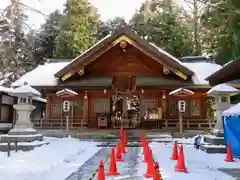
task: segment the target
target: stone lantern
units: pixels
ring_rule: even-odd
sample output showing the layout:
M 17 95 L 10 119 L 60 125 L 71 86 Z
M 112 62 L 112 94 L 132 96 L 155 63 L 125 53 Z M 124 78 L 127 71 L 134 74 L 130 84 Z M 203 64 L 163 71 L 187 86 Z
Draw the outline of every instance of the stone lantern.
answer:
M 9 134 L 4 134 L 0 136 L 0 151 L 5 151 L 9 148 L 7 144 L 10 143 L 10 150 L 16 150 L 16 148 L 19 150 L 28 151 L 40 146 L 44 144 L 48 144 L 50 142 L 43 141 L 43 135 L 37 132 L 33 127 L 30 117 L 31 113 L 35 108 L 35 107 L 32 103 L 32 98 L 41 96 L 40 92 L 30 86 L 26 83 L 24 83 L 24 85 L 15 89 L 8 95 L 12 96 L 17 97 L 17 103 L 13 107 L 17 112 L 17 119 L 15 124 L 13 128 L 7 133 Z M 22 144 L 18 144 L 18 142 L 25 142 Z M 15 145 L 12 143 L 15 142 Z
M 42 95 L 38 91 L 30 86 L 25 82 L 24 85 L 15 89 L 14 92 L 8 94 L 17 97 L 18 97 L 17 102 L 18 103 L 13 106 L 15 110 L 16 108 L 17 114 L 17 119 L 13 129 L 11 130 L 10 130 L 9 134 L 22 134 L 23 132 L 27 132 L 32 133 L 36 132 L 35 128 L 34 130 L 30 119 L 31 112 L 36 108 L 34 107 L 36 106 L 32 105 L 32 98 L 35 97 L 39 97 Z
M 214 129 L 215 131 L 219 131 L 219 133 L 223 133 L 223 124 L 221 114 L 223 111 L 231 107 L 230 97 L 239 93 L 239 90 L 229 85 L 225 84 L 221 84 L 214 87 L 207 92 L 208 96 L 213 97 L 214 97 L 215 101 L 212 108 L 215 110 L 215 117 L 217 122 L 216 123 Z

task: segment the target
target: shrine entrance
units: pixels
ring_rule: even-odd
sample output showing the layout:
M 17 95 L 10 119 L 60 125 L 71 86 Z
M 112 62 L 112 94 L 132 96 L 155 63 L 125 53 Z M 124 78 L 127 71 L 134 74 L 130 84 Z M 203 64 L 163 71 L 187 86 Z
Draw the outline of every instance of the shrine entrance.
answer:
M 112 124 L 113 128 L 122 128 L 120 127 L 127 128 L 135 128 L 139 126 L 140 122 L 140 116 L 139 99 L 137 95 L 133 95 L 130 93 L 120 92 L 116 92 L 116 95 L 113 95 L 111 99 L 111 103 L 112 117 L 111 115 Z

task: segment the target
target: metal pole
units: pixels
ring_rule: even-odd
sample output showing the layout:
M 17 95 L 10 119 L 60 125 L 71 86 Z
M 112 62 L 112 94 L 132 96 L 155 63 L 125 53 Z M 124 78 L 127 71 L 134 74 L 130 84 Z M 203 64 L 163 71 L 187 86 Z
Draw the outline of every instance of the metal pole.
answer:
M 182 118 L 182 114 L 183 113 L 179 112 L 179 127 L 180 133 L 183 133 L 183 129 Z
M 67 115 L 66 118 L 66 126 L 67 136 L 69 136 L 69 115 Z
M 10 157 L 11 147 L 10 141 L 8 141 L 7 148 L 7 156 Z

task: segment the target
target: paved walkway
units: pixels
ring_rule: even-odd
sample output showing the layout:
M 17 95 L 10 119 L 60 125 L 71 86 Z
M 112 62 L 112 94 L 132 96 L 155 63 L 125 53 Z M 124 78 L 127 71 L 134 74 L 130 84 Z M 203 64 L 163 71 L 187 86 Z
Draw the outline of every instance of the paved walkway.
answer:
M 137 171 L 138 171 L 137 166 L 139 164 L 140 160 L 140 154 L 141 152 L 139 147 L 133 147 L 129 148 L 126 148 L 127 152 L 124 156 L 124 161 L 122 162 L 118 162 L 117 165 L 118 171 L 120 175 L 116 177 L 106 177 L 107 180 L 112 180 L 116 179 L 121 180 L 119 179 L 126 180 L 128 179 L 135 180 L 143 179 L 140 177 L 136 177 Z M 106 173 L 108 172 L 109 164 L 110 163 L 109 159 L 111 151 L 111 148 L 103 148 L 98 152 L 91 158 L 82 166 L 75 172 L 65 179 L 66 180 L 89 180 L 99 165 L 100 160 L 104 160 L 105 162 L 104 168 Z M 93 179 L 97 179 L 97 175 Z
M 100 160 L 104 160 L 104 161 L 108 160 L 108 159 L 110 152 L 110 148 L 103 148 L 100 150 L 93 156 L 80 167 L 77 171 L 73 173 L 64 180 L 86 180 L 90 179 L 90 178 L 99 165 Z
M 237 179 L 235 180 L 240 180 L 240 169 L 220 169 L 220 171 L 221 171 L 235 178 Z

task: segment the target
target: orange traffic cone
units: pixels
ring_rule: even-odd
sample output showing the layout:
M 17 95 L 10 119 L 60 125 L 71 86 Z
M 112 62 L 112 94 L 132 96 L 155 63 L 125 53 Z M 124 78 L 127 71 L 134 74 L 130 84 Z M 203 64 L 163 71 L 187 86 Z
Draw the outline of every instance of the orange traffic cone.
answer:
M 122 157 L 121 146 L 122 146 L 120 141 L 117 146 L 116 155 L 116 161 L 118 162 L 122 162 L 123 161 Z
M 181 172 L 188 173 L 188 171 L 185 166 L 185 163 L 183 149 L 183 145 L 181 145 L 180 148 L 179 154 L 178 158 L 177 165 L 175 168 L 176 173 L 177 172 Z
M 162 179 L 160 175 L 159 174 L 159 165 L 156 161 L 154 165 L 155 170 L 155 174 L 154 175 L 153 180 L 161 180 Z
M 144 152 L 144 162 L 147 163 L 148 163 L 149 149 L 151 149 L 147 146 L 146 145 Z
M 228 162 L 236 162 L 233 160 L 232 153 L 231 144 L 232 143 L 228 142 L 227 150 L 226 159 L 223 161 Z
M 115 152 L 114 148 L 112 148 L 111 157 L 109 166 L 109 170 L 107 174 L 107 176 L 115 176 L 119 175 L 118 170 L 117 172 L 117 167 L 115 157 Z
M 174 146 L 172 155 L 171 160 L 178 160 L 178 148 L 176 143 L 174 143 Z
M 122 141 L 121 141 L 121 151 L 122 153 L 126 153 L 126 149 L 125 149 L 125 141 L 124 141 L 124 138 L 122 139 Z M 124 137 L 124 136 L 123 136 Z
M 148 158 L 147 171 L 144 175 L 145 178 L 149 178 L 153 177 L 155 172 L 153 171 L 155 171 L 153 163 L 152 155 L 152 151 L 153 150 L 149 149 Z
M 98 171 L 98 180 L 105 180 L 104 167 L 103 159 L 102 161 L 101 159 Z
M 123 128 L 121 126 L 120 133 L 120 139 L 122 137 L 123 133 Z

